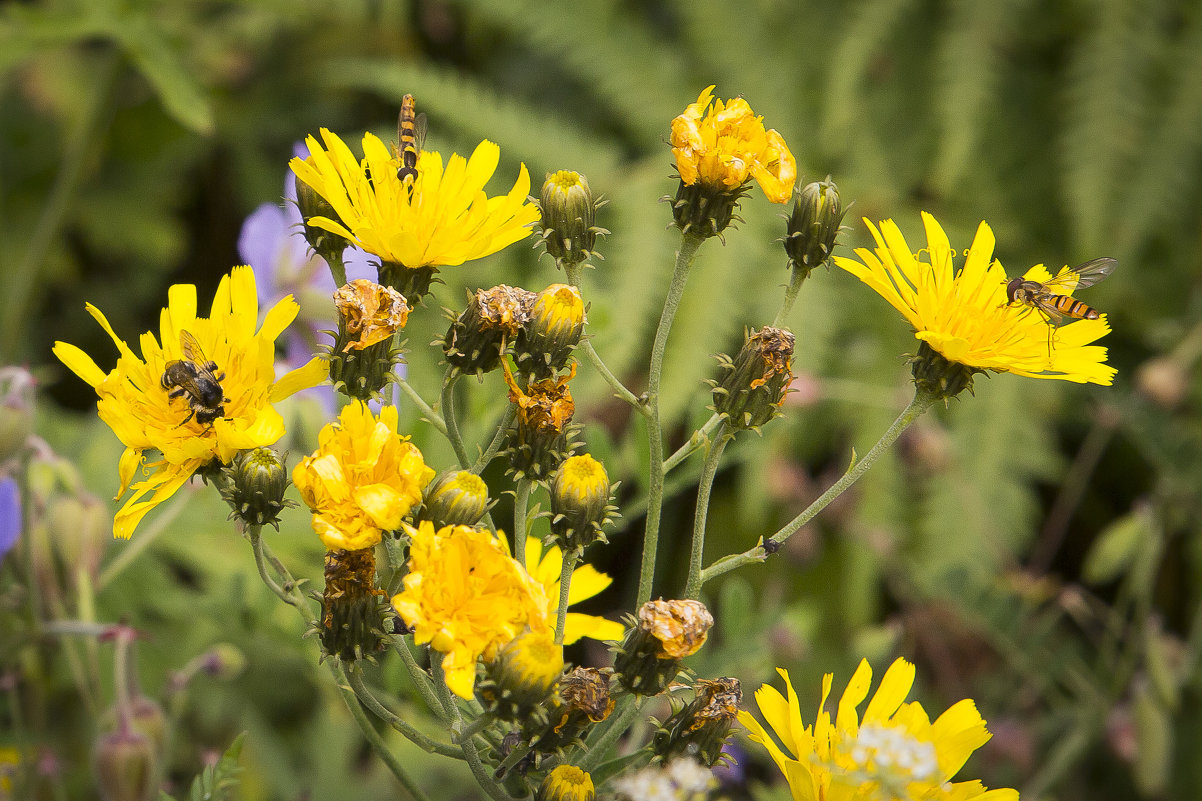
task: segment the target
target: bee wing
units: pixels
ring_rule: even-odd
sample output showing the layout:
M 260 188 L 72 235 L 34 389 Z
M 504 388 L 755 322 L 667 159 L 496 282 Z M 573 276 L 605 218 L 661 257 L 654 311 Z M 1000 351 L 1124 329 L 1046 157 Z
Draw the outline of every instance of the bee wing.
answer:
M 180 330 L 180 342 L 182 351 L 186 359 L 195 363 L 199 366 L 205 365 L 208 361 L 203 352 L 199 343 L 193 334 L 185 330 Z

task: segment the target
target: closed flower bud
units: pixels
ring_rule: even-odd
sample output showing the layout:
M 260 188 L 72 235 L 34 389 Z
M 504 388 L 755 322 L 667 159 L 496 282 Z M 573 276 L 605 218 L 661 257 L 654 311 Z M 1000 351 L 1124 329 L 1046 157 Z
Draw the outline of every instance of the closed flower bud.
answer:
M 150 738 L 126 723 L 115 731 L 99 736 L 93 750 L 93 768 L 95 780 L 103 801 L 146 801 L 150 798 L 151 778 L 154 774 L 157 755 Z
M 829 177 L 825 181 L 809 183 L 794 196 L 793 208 L 787 223 L 787 233 L 784 244 L 791 269 L 809 274 L 812 269 L 828 261 L 831 256 L 845 211 L 837 187 Z
M 231 466 L 226 469 L 229 480 L 220 482 L 221 494 L 232 509 L 230 517 L 238 519 L 247 525 L 273 525 L 278 529 L 278 517 L 283 508 L 295 504 L 283 498 L 289 483 L 288 472 L 280 456 L 271 448 L 261 447 L 239 452 Z
M 594 226 L 596 210 L 603 202 L 596 202 L 585 177 L 575 172 L 563 170 L 548 175 L 542 187 L 540 205 L 541 215 L 542 240 L 547 251 L 558 263 L 578 264 L 594 256 L 593 249 L 598 233 L 609 233 Z
M 696 652 L 703 645 L 714 622 L 712 616 L 703 604 L 696 600 L 648 601 L 641 607 L 615 657 L 614 669 L 623 687 L 632 693 L 644 696 L 656 695 L 664 690 L 680 671 L 680 661 Z
M 467 307 L 452 323 L 441 344 L 448 364 L 463 374 L 478 374 L 490 372 L 498 367 L 503 353 L 529 321 L 536 294 L 526 290 L 505 285 L 500 285 L 487 289 L 482 289 L 470 296 Z
M 657 758 L 665 762 L 675 756 L 687 756 L 697 760 L 707 767 L 712 767 L 722 757 L 722 750 L 733 723 L 736 719 L 741 698 L 741 687 L 738 679 L 728 677 L 711 680 L 699 679 L 694 686 L 695 696 L 693 701 L 674 712 L 656 731 L 652 743 Z
M 558 765 L 547 774 L 534 796 L 535 801 L 595 801 L 595 788 L 589 773 L 573 765 Z
M 946 401 L 967 389 L 971 394 L 973 387 L 973 379 L 976 374 L 985 372 L 985 370 L 948 360 L 925 341 L 920 343 L 918 354 L 911 361 L 913 377 L 918 392 Z
M 49 537 L 68 578 L 73 581 L 77 580 L 81 571 L 95 579 L 105 544 L 111 537 L 111 519 L 104 505 L 90 494 L 56 496 L 47 508 L 46 526 Z
M 569 442 L 569 426 L 575 409 L 568 383 L 576 374 L 574 361 L 567 376 L 530 381 L 525 391 L 519 387 L 507 367 L 504 368 L 510 401 L 518 405 L 513 427 L 509 430 L 505 452 L 512 470 L 518 477 L 542 482 L 550 477 L 564 459 L 571 455 L 575 444 Z
M 487 710 L 498 719 L 506 721 L 524 721 L 534 717 L 545 719 L 547 713 L 544 702 L 551 693 L 564 668 L 562 647 L 554 643 L 554 632 L 546 628 L 528 629 L 501 649 L 497 656 L 487 667 L 487 679 L 477 685 L 477 693 L 484 703 Z
M 554 474 L 550 485 L 551 529 L 555 540 L 565 552 L 583 549 L 597 539 L 606 542 L 601 530 L 616 510 L 611 504 L 611 486 L 604 467 L 590 455 L 582 454 L 564 459 Z
M 422 506 L 416 517 L 417 521 L 431 521 L 435 530 L 448 526 L 460 525 L 473 526 L 480 520 L 489 506 L 488 489 L 485 483 L 478 475 L 467 470 L 450 470 L 439 474 L 426 486 Z
M 315 217 L 322 217 L 341 222 L 337 213 L 329 203 L 303 180 L 295 179 L 297 204 L 303 223 L 304 235 L 311 248 L 328 263 L 337 261 L 341 263 L 343 253 L 350 243 L 346 238 L 320 228 L 308 225 L 308 220 Z
M 201 669 L 208 675 L 221 680 L 229 680 L 235 678 L 245 670 L 247 659 L 243 652 L 237 647 L 228 643 L 218 643 L 205 654 Z
M 410 309 L 405 297 L 392 288 L 363 279 L 355 279 L 334 292 L 339 329 L 330 353 L 330 378 L 337 390 L 359 400 L 379 399 L 381 390 L 395 379 L 393 368 L 403 361 L 402 350 L 393 344 L 394 334 L 406 325 Z
M 388 628 L 386 617 L 391 617 L 391 610 L 384 593 L 375 587 L 375 557 L 373 547 L 354 550 L 329 550 L 325 557 L 325 587 L 322 599 L 323 616 L 319 624 L 320 636 L 324 654 L 337 657 L 347 662 L 370 657 L 376 652 L 385 649 L 385 639 Z
M 738 355 L 732 360 L 724 355 L 719 357 L 720 368 L 725 372 L 719 381 L 712 381 L 714 408 L 733 429 L 757 429 L 777 416 L 792 379 L 791 366 L 795 339 L 794 335 L 785 329 L 766 326 L 760 331 L 748 334 Z
M 565 284 L 553 284 L 537 294 L 534 300 L 529 321 L 522 329 L 514 345 L 514 357 L 519 371 L 531 374 L 537 378 L 547 378 L 565 367 L 575 347 L 582 337 L 585 323 L 585 305 L 579 292 L 575 287 Z

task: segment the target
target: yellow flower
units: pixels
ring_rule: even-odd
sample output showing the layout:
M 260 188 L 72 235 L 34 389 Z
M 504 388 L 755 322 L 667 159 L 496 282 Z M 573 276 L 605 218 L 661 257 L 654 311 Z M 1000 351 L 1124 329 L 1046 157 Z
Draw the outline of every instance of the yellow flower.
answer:
M 529 536 L 526 542 L 525 559 L 527 572 L 543 587 L 547 601 L 546 613 L 549 620 L 555 620 L 560 594 L 560 579 L 563 563 L 562 549 L 554 545 L 547 547 L 544 553 L 541 540 Z M 605 641 L 621 640 L 626 628 L 620 623 L 597 616 L 568 612 L 565 623 L 564 645 L 571 644 L 584 637 Z M 573 570 L 568 599 L 569 607 L 579 602 L 595 596 L 607 588 L 614 581 L 609 575 L 597 571 L 593 566 L 585 564 Z
M 306 504 L 314 511 L 312 526 L 327 548 L 354 550 L 372 547 L 381 541 L 382 532 L 400 528 L 402 519 L 422 498 L 422 491 L 434 476 L 434 471 L 425 465 L 420 450 L 397 432 L 398 414 L 396 407 L 384 406 L 377 419 L 363 402 L 355 402 L 343 408 L 338 422 L 329 424 L 320 431 L 318 450 L 294 467 L 293 480 Z
M 535 795 L 535 801 L 592 801 L 595 797 L 595 789 L 590 774 L 573 765 L 563 764 L 552 769 L 545 777 Z
M 671 128 L 671 144 L 682 182 L 687 185 L 698 183 L 718 189 L 736 190 L 751 178 L 757 181 L 769 200 L 775 203 L 786 203 L 791 196 L 796 175 L 796 162 L 782 136 L 774 129 L 765 130 L 762 117 L 755 116 L 747 102 L 739 97 L 726 102 L 713 99 L 713 84 L 702 92 L 695 103 L 687 107 L 684 113 L 674 119 Z
M 777 669 L 786 684 L 787 698 L 768 684 L 754 694 L 767 729 L 748 712 L 739 712 L 739 721 L 749 729 L 751 740 L 763 744 L 785 777 L 796 801 L 1019 801 L 1015 789 L 988 790 L 978 781 L 950 782 L 971 754 L 992 737 L 972 700 L 959 701 L 932 722 L 919 702 L 904 703 L 915 679 L 914 665 L 900 658 L 888 670 L 861 718 L 857 709 L 868 695 L 872 672 L 866 660 L 861 662 L 840 701 L 832 724 L 831 713 L 824 708 L 832 686 L 833 674 L 825 675 L 817 715 L 811 727 L 803 723 L 798 699 L 786 670 Z
M 314 217 L 307 224 L 341 235 L 379 258 L 410 270 L 455 265 L 486 256 L 526 237 L 540 214 L 536 205 L 526 202 L 531 182 L 523 164 L 517 180 L 507 195 L 488 198 L 483 190 L 499 163 L 499 146 L 487 140 L 479 144 L 469 160 L 453 153 L 445 168 L 439 152 L 420 152 L 416 180 L 411 189 L 396 177 L 400 163 L 379 138 L 368 132 L 363 139 L 364 159 L 357 159 L 338 136 L 323 128 L 324 148 L 312 135 L 306 139 L 311 156 L 307 159 L 294 158 L 289 164 L 296 175 L 330 203 L 338 218 Z
M 106 374 L 80 347 L 57 341 L 52 352 L 70 369 L 98 391 L 98 413 L 127 448 L 119 463 L 120 497 L 132 488 L 133 494 L 114 518 L 114 536 L 128 539 L 146 513 L 172 496 L 201 467 L 214 459 L 228 464 L 238 451 L 275 443 L 285 432 L 283 419 L 270 404 L 326 380 L 326 366 L 319 358 L 277 380 L 275 376 L 275 340 L 298 314 L 299 305 L 288 295 L 266 313 L 261 328 L 255 330 L 259 309 L 254 275 L 251 267 L 235 267 L 219 284 L 208 318 L 198 317 L 195 285 L 177 284 L 168 290 L 168 307 L 162 311 L 158 338 L 150 331 L 140 337 L 141 358 L 117 336 L 102 313 L 89 303 L 87 309 L 114 341 L 120 352 L 116 367 Z M 191 410 L 187 396 L 171 398 L 160 382 L 169 362 L 187 359 L 181 341 L 181 331 L 193 335 L 205 358 L 216 363 L 224 398 L 223 415 L 206 424 L 194 417 L 184 424 Z M 162 454 L 155 462 L 145 463 L 145 450 Z M 150 474 L 142 481 L 133 482 L 139 467 Z
M 507 544 L 487 531 L 467 526 L 446 526 L 436 531 L 431 523 L 423 520 L 418 527 L 406 527 L 411 539 L 409 565 L 402 592 L 392 598 L 393 605 L 406 624 L 415 628 L 415 643 L 426 644 L 445 654 L 442 664 L 447 685 L 459 697 L 472 698 L 477 660 L 493 661 L 499 649 L 527 629 L 549 629 L 547 611 L 549 602 L 541 584 L 531 578 L 509 553 Z
M 903 314 L 915 329 L 915 335 L 948 360 L 975 369 L 1084 383 L 1111 384 L 1116 371 L 1105 364 L 1106 348 L 1090 344 L 1110 331 L 1105 315 L 1096 320 L 1082 320 L 1057 328 L 1049 340 L 1049 323 L 1020 304 L 1007 305 L 1005 269 L 992 257 L 995 241 L 990 227 L 982 221 L 959 272 L 954 270 L 955 251 L 935 218 L 923 212 L 928 247 L 913 253 L 893 220 L 881 221 L 879 229 L 865 220 L 877 244 L 876 250 L 856 249 L 859 260 L 836 256 L 836 263 L 872 288 Z M 1040 264 L 1026 273 L 1028 279 L 1046 281 L 1050 276 Z

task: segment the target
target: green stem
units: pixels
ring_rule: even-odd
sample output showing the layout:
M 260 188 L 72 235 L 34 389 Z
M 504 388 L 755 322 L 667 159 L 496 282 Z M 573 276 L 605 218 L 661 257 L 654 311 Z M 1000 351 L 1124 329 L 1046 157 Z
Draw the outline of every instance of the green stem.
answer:
M 604 381 L 614 389 L 615 395 L 643 414 L 647 413 L 645 401 L 632 393 L 612 372 L 605 364 L 588 339 L 584 339 L 578 347 L 583 350 L 588 360 L 601 376 Z M 580 264 L 559 262 L 564 268 L 570 285 L 580 289 Z
M 489 796 L 496 801 L 513 801 L 511 796 L 499 785 L 481 759 L 474 740 L 467 736 L 459 745 L 476 780 Z M 455 738 L 464 728 L 459 708 L 446 682 L 442 667 L 443 655 L 437 651 L 430 651 L 435 688 L 443 705 L 451 715 L 451 733 Z
M 938 400 L 936 396 L 919 392 L 893 423 L 881 438 L 863 458 L 853 464 L 836 483 L 787 524 L 769 538 L 768 542 L 775 546 L 779 546 L 806 523 L 812 519 L 836 498 L 856 482 L 892 445 L 902 432 Z M 700 580 L 702 585 L 720 575 L 748 564 L 766 560 L 767 552 L 762 544 L 743 553 L 723 557 L 702 571 Z
M 128 541 L 118 554 L 100 573 L 97 580 L 95 590 L 98 594 L 167 530 L 188 504 L 192 496 L 191 491 L 184 491 L 176 494 L 143 530 L 140 530 L 136 539 Z
M 527 479 L 523 478 L 517 480 L 515 490 L 514 513 L 514 559 L 525 568 L 526 534 L 529 499 L 532 490 L 533 482 Z
M 261 526 L 252 524 L 247 526 L 247 535 L 251 542 L 257 568 L 262 581 L 284 602 L 295 607 L 299 607 L 299 603 L 291 589 L 286 589 L 268 574 L 267 563 L 266 547 L 261 535 Z M 281 571 L 282 564 L 273 565 L 282 578 L 285 571 Z
M 350 686 L 360 701 L 378 717 L 426 752 L 457 759 L 463 759 L 460 749 L 453 745 L 436 741 L 422 733 L 398 715 L 387 708 L 370 690 L 365 684 L 361 670 L 353 666 L 347 675 Z
M 494 722 L 491 716 L 486 713 L 481 715 L 462 728 L 454 737 L 455 744 L 461 746 L 465 741 L 469 741 L 478 734 L 480 734 Z
M 349 684 L 340 660 L 330 659 L 327 664 L 348 710 L 355 721 L 362 734 L 374 751 L 386 765 L 414 801 L 428 801 L 428 798 L 405 770 L 396 756 L 387 746 L 360 705 L 358 697 Z
M 808 276 L 809 270 L 793 268 L 791 272 L 791 279 L 786 291 L 780 308 L 772 324 L 773 327 L 782 327 L 795 302 L 802 284 Z
M 396 381 L 402 392 L 411 399 L 421 412 L 424 418 L 433 425 L 442 435 L 447 436 L 447 428 L 442 416 L 437 413 L 404 378 L 397 376 Z
M 659 415 L 660 385 L 668 336 L 683 293 L 690 268 L 704 239 L 696 234 L 683 233 L 675 265 L 654 340 L 651 354 L 646 407 L 649 450 L 648 504 L 636 607 L 650 600 L 654 576 L 665 474 L 661 423 Z
M 664 461 L 664 469 L 665 473 L 669 472 L 710 441 L 713 433 L 722 421 L 722 417 L 715 412 L 705 424 L 691 435 L 689 440 L 674 453 Z
M 429 674 L 416 661 L 407 641 L 403 638 L 397 637 L 393 647 L 401 658 L 411 679 L 428 708 L 437 715 L 445 722 L 449 721 L 450 715 L 444 708 L 440 699 L 436 693 L 434 681 Z
M 454 388 L 461 376 L 454 368 L 448 368 L 443 384 L 441 398 L 442 412 L 446 430 L 446 435 L 452 446 L 462 469 L 468 470 L 473 462 L 468 455 L 458 427 L 457 418 L 454 407 Z
M 478 475 L 485 469 L 495 456 L 504 442 L 508 430 L 516 415 L 517 408 L 516 404 L 510 403 L 506 409 L 496 433 L 488 447 L 471 467 L 471 472 Z
M 343 252 L 332 253 L 326 260 L 337 289 L 347 284 L 347 280 Z
M 557 615 L 555 642 L 558 646 L 563 644 L 572 576 L 582 551 L 578 548 L 573 548 L 563 555 L 560 582 L 560 593 Z
M 82 180 L 85 165 L 102 140 L 102 130 L 111 118 L 114 108 L 111 99 L 123 56 L 111 46 L 88 72 L 95 79 L 87 93 L 88 101 L 78 118 L 79 122 L 62 156 L 52 189 L 35 227 L 29 233 L 28 244 L 20 264 L 6 274 L 4 313 L 0 339 L 0 363 L 10 364 L 15 362 L 13 349 L 23 340 L 21 333 L 26 327 L 26 316 L 39 305 L 32 296 L 34 288 L 46 285 L 40 281 L 47 252 L 58 235 L 69 212 Z M 13 235 L 20 239 L 18 232 L 10 232 L 10 242 Z
M 704 463 L 697 494 L 692 542 L 688 575 L 683 598 L 694 599 L 700 597 L 702 564 L 704 552 L 705 532 L 709 505 L 714 481 L 722 453 L 733 437 L 729 433 L 728 426 L 723 422 L 719 427 L 717 435 L 711 443 Z

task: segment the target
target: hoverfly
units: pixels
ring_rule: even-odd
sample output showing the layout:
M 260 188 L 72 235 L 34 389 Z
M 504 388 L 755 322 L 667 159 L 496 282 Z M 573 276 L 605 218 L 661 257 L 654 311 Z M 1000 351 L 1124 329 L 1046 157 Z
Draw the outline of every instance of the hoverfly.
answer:
M 1042 314 L 1052 326 L 1060 325 L 1064 318 L 1092 320 L 1098 319 L 1100 315 L 1097 310 L 1066 293 L 1074 290 L 1074 275 L 1076 289 L 1087 288 L 1109 276 L 1119 264 L 1112 258 L 1104 257 L 1091 260 L 1065 271 L 1045 283 L 1022 278 L 1009 279 L 1006 288 L 1008 305 L 1019 303 Z
M 168 362 L 161 378 L 161 386 L 172 400 L 181 396 L 187 399 L 190 410 L 188 416 L 178 425 L 183 426 L 194 417 L 201 424 L 210 426 L 217 419 L 225 416 L 224 404 L 229 402 L 220 383 L 225 377 L 215 362 L 206 358 L 196 338 L 188 331 L 180 330 L 181 348 L 185 358 Z
M 397 169 L 397 177 L 403 183 L 407 183 L 411 192 L 417 177 L 416 165 L 419 151 L 423 148 L 428 126 L 426 114 L 415 114 L 415 100 L 412 94 L 406 94 L 402 99 L 401 107 L 398 118 L 398 154 L 402 166 Z

